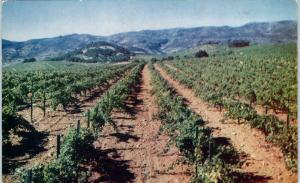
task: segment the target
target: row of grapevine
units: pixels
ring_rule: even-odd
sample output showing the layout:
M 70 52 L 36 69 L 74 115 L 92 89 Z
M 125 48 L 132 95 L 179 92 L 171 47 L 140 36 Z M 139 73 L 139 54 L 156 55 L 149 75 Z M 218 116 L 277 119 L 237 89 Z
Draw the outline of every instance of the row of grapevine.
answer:
M 175 65 L 191 75 L 203 86 L 207 87 L 209 90 L 218 91 L 223 97 L 238 98 L 248 101 L 251 106 L 254 103 L 262 105 L 266 108 L 266 113 L 270 109 L 287 113 L 292 117 L 296 117 L 297 109 L 296 103 L 297 99 L 297 49 L 295 44 L 288 44 L 286 45 L 258 46 L 252 46 L 248 48 L 236 49 L 232 49 L 232 54 L 212 57 L 207 58 L 200 61 L 196 59 L 187 60 L 182 62 L 174 62 Z
M 121 80 L 116 83 L 110 90 L 106 92 L 95 107 L 89 113 L 89 119 L 92 123 L 92 128 L 83 128 L 79 129 L 70 128 L 63 141 L 59 157 L 48 163 L 35 166 L 31 169 L 31 179 L 33 183 L 36 182 L 40 183 L 47 182 L 88 182 L 89 177 L 91 177 L 90 173 L 83 165 L 92 161 L 93 156 L 95 153 L 93 142 L 97 139 L 99 131 L 100 133 L 103 126 L 108 123 L 113 124 L 115 128 L 116 126 L 110 116 L 113 109 L 121 109 L 125 101 L 129 96 L 132 90 L 132 87 L 138 82 L 141 70 L 145 64 L 139 64 L 131 70 L 131 72 Z M 25 182 L 27 178 L 26 169 L 18 169 L 16 177 L 16 182 L 23 183 Z
M 101 130 L 105 123 L 108 122 L 114 126 L 116 129 L 116 126 L 111 117 L 111 113 L 113 109 L 117 109 L 124 110 L 126 106 L 124 102 L 129 96 L 132 91 L 132 90 L 139 80 L 140 73 L 142 68 L 144 67 L 144 63 L 137 65 L 133 70 L 132 70 L 130 75 L 121 80 L 102 96 L 100 100 L 94 108 L 89 111 L 86 115 L 92 123 L 92 127 L 96 130 Z
M 33 106 L 35 102 L 38 107 L 42 108 L 45 116 L 47 103 L 49 103 L 54 110 L 61 104 L 65 110 L 70 105 L 75 103 L 78 101 L 76 94 L 86 93 L 86 91 L 89 91 L 96 87 L 101 87 L 110 81 L 120 77 L 126 71 L 133 67 L 136 64 L 127 64 L 129 65 L 107 66 L 103 66 L 86 69 L 86 68 L 74 70 L 60 71 L 47 70 L 40 72 L 26 72 L 16 73 L 8 71 L 3 73 L 3 118 L 2 123 L 5 128 L 3 130 L 3 140 L 5 147 L 9 147 L 10 143 L 9 134 L 10 131 L 15 129 L 19 126 L 17 121 L 22 118 L 16 113 L 25 105 L 29 103 L 31 111 L 31 122 L 33 117 Z
M 64 138 L 63 142 L 61 146 L 60 154 L 58 158 L 53 160 L 48 163 L 42 164 L 37 165 L 31 168 L 31 174 L 30 178 L 32 183 L 37 183 L 60 182 L 88 182 L 87 178 L 89 177 L 87 170 L 80 166 L 83 163 L 90 160 L 91 155 L 94 151 L 93 143 L 96 139 L 95 134 L 89 129 L 80 128 L 79 133 L 75 128 L 70 128 Z M 16 183 L 26 183 L 28 179 L 27 168 L 21 168 L 16 170 L 15 178 L 14 179 Z
M 266 139 L 271 142 L 279 146 L 285 156 L 285 161 L 287 166 L 296 172 L 297 162 L 297 128 L 289 125 L 286 125 L 276 117 L 272 115 L 259 115 L 255 109 L 249 104 L 240 102 L 240 101 L 230 97 L 223 96 L 222 90 L 215 90 L 207 84 L 203 84 L 198 77 L 192 75 L 188 75 L 176 71 L 164 65 L 161 65 L 162 68 L 176 80 L 182 84 L 193 90 L 197 96 L 221 109 L 224 108 L 226 109 L 225 116 L 224 114 L 225 119 L 235 119 L 239 122 L 243 120 L 249 123 L 253 128 L 257 128 L 263 131 L 266 135 Z M 184 69 L 183 67 L 179 67 L 179 69 Z
M 231 145 L 221 145 L 217 143 L 217 139 L 212 136 L 212 129 L 205 126 L 205 123 L 201 117 L 189 109 L 184 103 L 183 99 L 175 94 L 174 90 L 168 85 L 167 81 L 163 79 L 155 69 L 153 65 L 150 66 L 152 77 L 151 81 L 158 106 L 159 106 L 159 117 L 162 121 L 164 130 L 170 135 L 171 140 L 185 157 L 188 163 L 192 164 L 194 166 L 195 170 L 192 182 L 233 182 L 235 178 L 233 175 L 233 168 L 238 162 L 238 155 Z
M 4 106 L 8 106 L 9 110 L 16 111 L 24 104 L 31 105 L 33 101 L 42 101 L 43 105 L 49 98 L 51 107 L 55 110 L 60 103 L 65 110 L 68 106 L 76 101 L 75 94 L 85 93 L 98 85 L 100 87 L 108 81 L 123 73 L 134 66 L 134 64 L 130 64 L 124 66 L 120 65 L 116 66 L 99 66 L 95 68 L 83 69 L 79 70 L 55 71 L 50 70 L 41 72 L 37 71 L 16 73 L 9 71 L 3 73 L 3 100 Z M 39 107 L 45 108 L 44 105 Z

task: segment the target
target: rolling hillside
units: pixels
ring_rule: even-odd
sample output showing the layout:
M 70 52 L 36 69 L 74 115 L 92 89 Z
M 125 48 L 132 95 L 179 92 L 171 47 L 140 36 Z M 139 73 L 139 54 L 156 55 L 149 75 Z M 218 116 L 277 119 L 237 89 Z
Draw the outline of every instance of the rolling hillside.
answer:
M 92 63 L 99 62 L 116 62 L 127 61 L 129 60 L 131 55 L 130 51 L 120 46 L 113 44 L 101 41 L 99 42 L 94 42 L 83 47 L 59 56 L 57 57 L 51 58 L 51 60 L 59 61 L 62 60 L 77 62 L 88 62 Z

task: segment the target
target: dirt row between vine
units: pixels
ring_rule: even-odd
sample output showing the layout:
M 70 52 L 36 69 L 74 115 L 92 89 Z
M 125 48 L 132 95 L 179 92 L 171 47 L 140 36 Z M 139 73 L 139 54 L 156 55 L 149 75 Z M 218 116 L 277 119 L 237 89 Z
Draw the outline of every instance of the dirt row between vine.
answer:
M 280 120 L 284 122 L 286 121 L 287 117 L 287 113 L 286 113 L 282 111 L 276 111 L 273 109 L 269 109 L 267 114 L 268 114 L 272 115 L 276 117 Z M 253 106 L 255 110 L 256 110 L 259 115 L 265 115 L 265 107 L 261 105 L 257 104 L 254 104 Z M 168 64 L 164 64 L 169 68 L 181 73 L 182 74 L 189 76 L 189 74 L 183 71 L 171 64 L 167 63 Z M 290 121 L 290 125 L 295 126 L 297 126 L 297 119 L 293 118 L 291 118 Z M 241 99 L 238 99 L 242 102 L 247 103 L 250 103 L 245 100 Z
M 238 171 L 244 173 L 244 180 L 241 182 L 283 182 L 287 183 L 292 182 L 297 182 L 297 174 L 292 173 L 286 169 L 282 153 L 281 153 L 280 149 L 271 144 L 266 142 L 264 134 L 256 129 L 252 129 L 248 124 L 237 124 L 233 121 L 228 120 L 225 124 L 220 122 L 223 118 L 224 111 L 220 112 L 217 108 L 210 107 L 193 93 L 193 91 L 183 86 L 172 78 L 161 68 L 157 65 L 154 66 L 159 72 L 181 96 L 183 96 L 189 106 L 193 110 L 197 113 L 202 116 L 207 123 L 207 125 L 213 129 L 213 135 L 217 137 L 223 137 L 229 140 L 240 153 L 241 157 L 242 165 Z
M 116 122 L 119 131 L 117 132 L 110 126 L 105 126 L 100 136 L 95 145 L 104 155 L 105 159 L 98 163 L 102 171 L 97 171 L 97 167 L 93 167 L 92 180 L 91 182 L 151 182 L 155 183 L 160 182 L 164 182 L 181 183 L 188 182 L 190 178 L 190 174 L 187 166 L 180 163 L 176 163 L 181 157 L 179 151 L 173 146 L 167 148 L 169 137 L 160 131 L 161 122 L 154 116 L 158 113 L 158 109 L 155 103 L 155 99 L 151 92 L 150 77 L 151 79 L 150 71 L 146 65 L 142 72 L 141 83 L 137 86 L 135 91 L 130 98 L 134 99 L 127 102 L 130 108 L 130 112 L 118 111 L 114 111 L 112 117 Z
M 122 75 L 114 80 L 110 81 L 108 85 L 93 89 L 86 97 L 82 96 L 78 98 L 80 102 L 77 108 L 68 108 L 68 111 L 66 112 L 62 110 L 52 111 L 48 106 L 46 113 L 46 117 L 43 116 L 43 112 L 40 108 L 36 107 L 33 108 L 33 126 L 37 132 L 36 133 L 28 132 L 22 132 L 27 135 L 20 139 L 14 139 L 18 142 L 12 149 L 14 154 L 16 154 L 11 156 L 13 157 L 6 160 L 10 166 L 14 167 L 30 167 L 40 163 L 44 163 L 49 161 L 55 157 L 56 153 L 56 135 L 64 135 L 68 128 L 77 124 L 77 120 L 81 120 L 81 126 L 86 126 L 86 121 L 83 115 L 83 113 L 92 108 L 96 105 L 99 100 L 104 93 L 122 78 Z M 24 109 L 18 113 L 28 121 L 30 121 L 30 109 Z M 12 176 L 13 175 L 9 174 L 4 176 L 4 182 L 12 182 Z M 12 168 L 12 174 L 14 171 Z

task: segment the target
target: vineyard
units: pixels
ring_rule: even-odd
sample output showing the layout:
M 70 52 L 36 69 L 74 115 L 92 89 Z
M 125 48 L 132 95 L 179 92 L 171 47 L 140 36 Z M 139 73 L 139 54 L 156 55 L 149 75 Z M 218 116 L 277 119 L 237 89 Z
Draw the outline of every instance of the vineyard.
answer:
M 165 66 L 163 68 L 171 75 L 180 82 L 195 92 L 195 94 L 221 110 L 226 108 L 225 118 L 236 119 L 238 124 L 242 120 L 250 123 L 251 127 L 257 128 L 263 131 L 266 135 L 267 140 L 276 144 L 280 147 L 285 156 L 285 160 L 289 168 L 296 169 L 297 165 L 297 128 L 295 127 L 297 110 L 297 76 L 296 48 L 291 45 L 286 45 L 281 47 L 266 47 L 265 49 L 257 48 L 248 49 L 241 50 L 240 54 L 246 53 L 242 56 L 236 55 L 232 55 L 225 57 L 208 59 L 202 62 L 195 61 L 183 62 L 174 62 L 174 68 Z M 280 119 L 275 113 L 284 113 L 285 119 Z M 264 108 L 263 114 L 259 113 L 260 106 Z M 183 72 L 176 72 L 176 68 Z M 272 50 L 277 50 L 276 55 Z M 223 78 L 221 82 L 219 78 Z
M 118 65 L 108 64 L 92 64 L 56 62 L 25 63 L 4 68 L 3 77 L 3 142 L 4 182 L 116 182 L 237 182 L 297 182 L 297 74 L 296 45 L 292 44 L 266 46 L 253 46 L 242 48 L 221 48 L 206 58 L 197 58 L 177 56 L 173 59 L 141 59 Z

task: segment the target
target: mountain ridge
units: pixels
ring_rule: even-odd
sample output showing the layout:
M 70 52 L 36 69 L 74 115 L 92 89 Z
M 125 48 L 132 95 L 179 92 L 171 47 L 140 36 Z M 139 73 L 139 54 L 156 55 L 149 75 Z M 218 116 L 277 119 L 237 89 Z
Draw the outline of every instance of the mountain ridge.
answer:
M 100 36 L 88 34 L 71 34 L 49 38 L 33 39 L 21 42 L 2 39 L 4 61 L 33 57 L 40 59 L 65 53 L 77 49 L 93 42 L 102 41 L 109 42 L 124 47 L 134 53 L 141 54 L 167 54 L 205 44 L 226 44 L 228 41 L 238 39 L 248 40 L 252 44 L 270 44 L 296 42 L 297 38 L 297 21 L 291 20 L 284 20 L 286 21 L 268 22 L 251 22 L 241 26 L 236 27 L 226 26 L 207 26 L 187 28 L 177 28 L 154 30 L 148 30 L 134 31 L 114 34 L 109 36 Z

